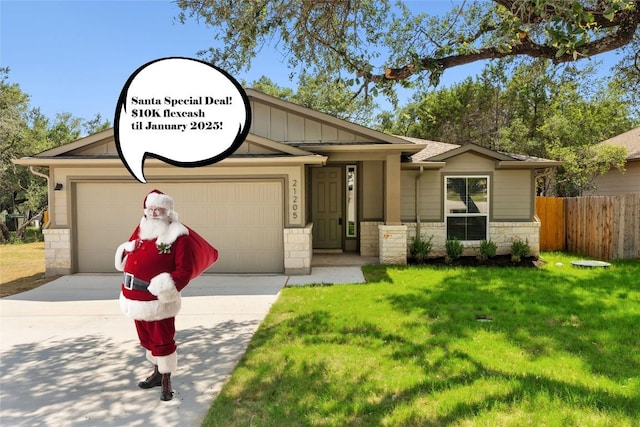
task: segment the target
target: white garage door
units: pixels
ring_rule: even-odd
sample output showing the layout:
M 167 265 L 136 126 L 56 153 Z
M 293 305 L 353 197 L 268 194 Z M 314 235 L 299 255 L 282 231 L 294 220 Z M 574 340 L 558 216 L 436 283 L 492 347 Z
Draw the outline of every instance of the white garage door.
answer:
M 155 188 L 173 197 L 180 221 L 197 231 L 219 250 L 220 256 L 218 262 L 207 272 L 230 273 L 282 273 L 284 269 L 283 252 L 283 186 L 281 181 L 256 182 L 252 181 L 225 182 L 208 183 L 137 184 L 119 183 L 75 183 L 75 235 L 77 271 L 85 273 L 96 272 L 114 272 L 114 252 L 118 245 L 127 240 L 142 217 L 142 206 L 145 195 Z

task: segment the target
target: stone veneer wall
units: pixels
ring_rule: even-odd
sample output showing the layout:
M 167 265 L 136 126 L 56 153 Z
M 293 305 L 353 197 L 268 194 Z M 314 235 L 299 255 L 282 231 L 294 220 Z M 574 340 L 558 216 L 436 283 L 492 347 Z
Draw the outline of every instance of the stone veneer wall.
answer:
M 407 265 L 407 225 L 379 225 L 379 258 L 380 264 L 386 264 Z
M 497 246 L 497 255 L 511 254 L 511 244 L 515 238 L 519 238 L 524 241 L 527 240 L 531 250 L 530 255 L 538 257 L 540 253 L 540 221 L 532 222 L 490 222 L 489 227 L 489 239 L 493 241 Z M 420 224 L 422 238 L 428 239 L 433 235 L 431 257 L 440 257 L 446 254 L 445 249 L 446 231 L 444 222 L 429 222 Z M 416 223 L 407 223 L 407 245 L 411 244 L 416 234 Z M 473 256 L 477 254 L 478 245 L 466 246 L 463 255 L 468 256 Z
M 45 276 L 67 275 L 71 273 L 71 254 L 70 229 L 44 229 L 43 232 L 45 242 Z
M 379 256 L 379 225 L 385 224 L 382 222 L 360 222 L 360 255 L 363 257 L 374 257 Z
M 284 262 L 285 274 L 290 275 L 306 275 L 311 273 L 312 245 L 312 232 L 313 224 L 309 224 L 304 228 L 284 228 Z

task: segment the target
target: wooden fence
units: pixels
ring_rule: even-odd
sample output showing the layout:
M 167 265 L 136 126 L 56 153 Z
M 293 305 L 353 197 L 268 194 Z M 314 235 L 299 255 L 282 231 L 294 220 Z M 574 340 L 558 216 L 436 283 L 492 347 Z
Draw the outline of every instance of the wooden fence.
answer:
M 631 259 L 640 257 L 640 194 L 628 194 L 620 196 L 596 196 L 565 198 L 537 197 L 536 202 L 536 213 L 541 222 L 540 237 L 540 250 L 564 250 L 574 253 L 586 255 L 600 259 Z

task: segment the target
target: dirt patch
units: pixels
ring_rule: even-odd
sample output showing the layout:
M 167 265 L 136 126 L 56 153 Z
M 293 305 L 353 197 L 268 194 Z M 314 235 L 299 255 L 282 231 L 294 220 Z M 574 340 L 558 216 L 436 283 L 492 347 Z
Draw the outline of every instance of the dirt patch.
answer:
M 537 257 L 524 257 L 518 262 L 511 261 L 511 255 L 498 255 L 483 261 L 478 260 L 475 256 L 465 256 L 451 261 L 448 265 L 443 257 L 430 258 L 422 262 L 419 262 L 413 259 L 408 260 L 408 265 L 432 265 L 455 266 L 463 266 L 478 267 L 482 266 L 493 267 L 513 267 L 536 268 L 540 267 L 545 263 Z

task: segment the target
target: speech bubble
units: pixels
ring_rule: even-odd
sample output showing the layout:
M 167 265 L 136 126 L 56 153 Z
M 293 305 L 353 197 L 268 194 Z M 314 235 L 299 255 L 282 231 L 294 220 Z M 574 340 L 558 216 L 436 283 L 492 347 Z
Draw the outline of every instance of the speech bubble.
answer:
M 229 74 L 213 65 L 191 58 L 171 57 L 154 60 L 138 68 L 129 78 L 122 89 L 116 108 L 114 126 L 115 143 L 120 157 L 132 176 L 145 184 L 144 164 L 146 157 L 153 157 L 175 166 L 184 167 L 196 167 L 209 165 L 224 159 L 237 150 L 248 134 L 251 121 L 251 113 L 249 99 L 240 84 Z

